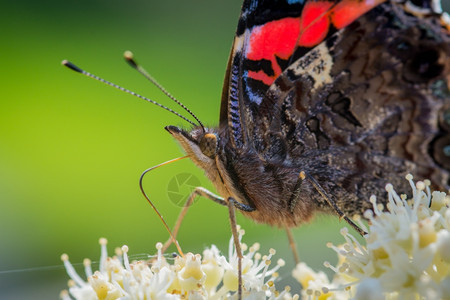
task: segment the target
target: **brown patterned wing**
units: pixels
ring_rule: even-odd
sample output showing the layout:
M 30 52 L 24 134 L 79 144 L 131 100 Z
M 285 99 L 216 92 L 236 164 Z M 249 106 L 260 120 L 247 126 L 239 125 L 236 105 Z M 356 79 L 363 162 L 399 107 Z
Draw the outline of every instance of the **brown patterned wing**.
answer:
M 325 188 L 345 197 L 349 192 L 366 199 L 377 190 L 383 190 L 385 184 L 389 182 L 408 191 L 403 175 L 411 172 L 418 180 L 431 179 L 435 186 L 445 190 L 449 187 L 450 161 L 450 35 L 438 15 L 418 16 L 407 12 L 401 4 L 385 3 L 374 9 L 291 65 L 269 90 L 260 109 L 273 111 L 272 116 L 262 121 L 261 132 L 253 134 L 264 138 L 254 141 L 255 147 L 269 164 L 286 164 L 306 171 L 317 178 Z M 356 210 L 350 208 L 343 211 Z

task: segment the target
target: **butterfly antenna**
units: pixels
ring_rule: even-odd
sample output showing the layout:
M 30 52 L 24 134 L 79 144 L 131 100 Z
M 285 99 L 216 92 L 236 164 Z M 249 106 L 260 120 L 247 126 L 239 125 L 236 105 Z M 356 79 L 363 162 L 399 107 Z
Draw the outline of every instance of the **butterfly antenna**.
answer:
M 194 126 L 197 126 L 197 124 L 175 111 L 155 101 L 136 93 L 132 91 L 115 84 L 97 76 L 86 71 L 82 69 L 70 62 L 66 60 L 63 60 L 61 64 L 73 70 L 86 76 L 94 79 L 108 85 L 139 98 L 154 104 L 176 115 Z M 196 119 L 198 122 L 197 118 Z
M 192 116 L 199 124 L 202 128 L 205 133 L 205 129 L 203 124 L 191 110 L 178 100 L 172 95 L 153 77 L 140 65 L 137 63 L 132 52 L 130 51 L 125 51 L 124 53 L 124 57 L 127 62 L 135 69 L 154 85 L 160 90 L 168 97 L 180 106 Z

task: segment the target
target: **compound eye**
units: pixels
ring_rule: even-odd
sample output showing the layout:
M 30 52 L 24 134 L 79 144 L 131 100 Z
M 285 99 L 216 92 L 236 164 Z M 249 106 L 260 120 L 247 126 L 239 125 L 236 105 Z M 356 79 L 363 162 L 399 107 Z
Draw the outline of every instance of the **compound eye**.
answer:
M 206 133 L 201 139 L 199 145 L 200 149 L 204 155 L 209 157 L 214 159 L 217 153 L 218 145 L 218 140 L 216 135 L 212 133 Z

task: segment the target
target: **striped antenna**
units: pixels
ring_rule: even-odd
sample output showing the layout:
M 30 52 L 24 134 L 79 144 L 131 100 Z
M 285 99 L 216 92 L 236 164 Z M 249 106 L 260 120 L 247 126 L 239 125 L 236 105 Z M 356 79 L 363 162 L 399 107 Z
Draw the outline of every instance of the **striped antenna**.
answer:
M 180 106 L 192 116 L 199 124 L 202 128 L 204 133 L 206 132 L 203 124 L 192 111 L 172 95 L 152 76 L 140 65 L 137 63 L 132 52 L 130 51 L 125 51 L 124 53 L 124 57 L 128 63 L 148 80 L 153 84 L 168 97 L 173 101 Z
M 127 93 L 154 104 L 176 115 L 194 126 L 198 126 L 197 124 L 183 116 L 177 112 L 155 101 L 134 92 L 115 84 L 97 76 L 86 71 L 80 68 L 67 60 L 63 60 L 61 64 L 77 72 L 94 79 L 108 85 L 118 89 Z M 202 128 L 204 128 L 202 124 L 195 116 L 194 117 L 199 123 Z

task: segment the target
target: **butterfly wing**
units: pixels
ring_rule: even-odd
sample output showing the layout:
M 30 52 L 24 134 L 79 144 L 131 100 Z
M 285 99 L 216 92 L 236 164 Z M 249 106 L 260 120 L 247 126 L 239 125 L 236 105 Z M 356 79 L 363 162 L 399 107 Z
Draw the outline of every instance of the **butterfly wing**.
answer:
M 321 42 L 331 36 L 338 30 L 346 26 L 370 9 L 376 6 L 385 0 L 362 0 L 322 1 L 287 0 L 283 1 L 253 0 L 245 0 L 243 5 L 233 46 L 228 64 L 221 105 L 220 126 L 230 137 L 230 142 L 233 147 L 239 149 L 252 143 L 255 135 L 255 129 L 260 130 L 266 125 L 260 122 L 272 114 L 271 110 L 263 110 L 260 106 L 270 85 L 279 77 L 286 68 Z
M 394 0 L 379 4 L 375 1 L 300 1 L 288 0 L 275 2 L 263 1 L 245 1 L 228 66 L 222 102 L 219 133 L 221 145 L 217 160 L 224 188 L 217 187 L 226 196 L 230 196 L 256 209 L 245 214 L 258 222 L 288 226 L 294 226 L 311 218 L 315 211 L 335 212 L 309 181 L 302 182 L 298 189 L 299 172 L 303 171 L 315 179 L 326 192 L 333 196 L 338 207 L 349 216 L 360 214 L 373 206 L 368 199 L 373 193 L 385 200 L 384 187 L 389 182 L 401 190 L 410 190 L 402 176 L 411 173 L 421 179 L 429 178 L 440 188 L 448 188 L 450 173 L 450 45 L 449 26 L 439 14 L 430 10 L 433 0 L 422 0 L 422 7 L 416 8 L 412 2 Z M 300 44 L 309 38 L 308 31 L 323 23 L 327 25 L 310 36 L 322 36 L 310 44 Z M 318 15 L 308 18 L 311 7 L 322 9 Z M 340 17 L 348 11 L 351 18 L 339 23 Z M 351 13 L 352 3 L 358 11 L 367 13 Z M 301 24 L 311 19 L 306 27 Z M 294 43 L 288 43 L 293 35 Z
M 386 3 L 375 8 L 344 29 L 340 31 L 288 67 L 269 89 L 260 105 L 262 109 L 272 111 L 272 115 L 264 120 L 266 127 L 262 141 L 263 157 L 272 164 L 287 164 L 307 172 L 316 177 L 326 190 L 343 195 L 353 193 L 360 199 L 368 199 L 373 192 L 383 190 L 385 184 L 389 182 L 408 191 L 407 184 L 402 175 L 412 173 L 420 179 L 428 178 L 442 190 L 449 187 L 450 153 L 450 33 L 442 24 L 439 14 L 432 13 L 418 17 L 412 13 L 406 11 L 402 4 Z M 355 200 L 337 205 L 345 211 L 355 211 L 345 206 L 354 205 Z
M 304 183 L 297 204 L 291 202 L 299 172 L 304 171 L 316 179 L 325 190 L 335 196 L 338 207 L 351 216 L 371 207 L 369 196 L 374 193 L 383 198 L 384 186 L 389 182 L 402 190 L 409 190 L 402 175 L 412 173 L 421 179 L 428 178 L 441 189 L 449 186 L 450 153 L 450 40 L 448 27 L 441 26 L 443 19 L 438 13 L 414 8 L 409 2 L 388 1 L 371 9 L 355 21 L 339 30 L 332 21 L 315 48 L 298 45 L 306 33 L 298 34 L 289 55 L 283 56 L 279 50 L 286 38 L 281 29 L 272 37 L 269 29 L 262 46 L 256 48 L 258 37 L 268 26 L 285 25 L 294 19 L 304 20 L 306 5 L 315 5 L 327 1 L 288 1 L 282 5 L 294 5 L 287 16 L 286 6 L 271 5 L 269 10 L 279 17 L 270 21 L 270 13 L 265 14 L 264 5 L 268 6 L 273 2 L 245 1 L 229 62 L 222 102 L 220 129 L 226 139 L 226 168 L 233 171 L 230 177 L 238 199 L 257 207 L 257 211 L 248 215 L 259 222 L 274 223 L 273 218 L 292 226 L 310 217 L 310 211 L 315 209 L 329 211 L 330 207 L 311 185 Z M 331 2 L 321 15 L 329 19 L 338 14 L 332 11 L 345 1 Z M 321 18 L 315 18 L 309 28 L 320 23 Z M 264 55 L 253 57 L 258 51 Z M 286 207 L 294 207 L 290 214 Z M 302 207 L 314 201 L 314 205 Z M 279 211 L 281 216 L 272 216 Z

